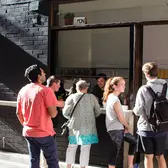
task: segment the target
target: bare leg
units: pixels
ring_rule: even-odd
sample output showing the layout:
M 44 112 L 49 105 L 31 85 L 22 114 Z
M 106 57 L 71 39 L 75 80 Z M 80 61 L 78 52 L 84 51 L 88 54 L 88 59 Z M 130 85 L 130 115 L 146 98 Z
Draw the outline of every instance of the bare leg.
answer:
M 72 165 L 71 164 L 67 164 L 67 168 L 71 168 Z
M 158 162 L 158 168 L 167 168 L 166 163 L 164 156 L 165 155 L 159 155 L 161 156 L 156 156 L 156 158 Z
M 108 164 L 108 168 L 115 168 L 115 166 L 109 165 Z
M 128 168 L 133 168 L 134 155 L 128 155 Z
M 145 168 L 153 168 L 153 154 L 145 154 L 144 157 L 144 162 Z

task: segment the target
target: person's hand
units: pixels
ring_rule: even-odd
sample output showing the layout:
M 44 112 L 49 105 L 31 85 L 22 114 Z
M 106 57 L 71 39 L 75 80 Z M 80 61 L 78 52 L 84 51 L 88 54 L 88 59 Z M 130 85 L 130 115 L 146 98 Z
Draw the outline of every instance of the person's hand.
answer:
M 125 128 L 124 133 L 128 133 L 130 132 L 126 129 Z
M 125 127 L 124 133 L 129 133 L 130 132 L 130 128 L 129 127 Z

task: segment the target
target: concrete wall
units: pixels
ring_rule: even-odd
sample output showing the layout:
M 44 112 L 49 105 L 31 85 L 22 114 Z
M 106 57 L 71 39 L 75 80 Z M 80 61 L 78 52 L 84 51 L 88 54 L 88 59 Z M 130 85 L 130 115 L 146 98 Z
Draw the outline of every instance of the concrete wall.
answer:
M 144 29 L 144 35 L 143 52 L 144 62 L 149 61 L 153 61 L 157 62 L 160 68 L 167 68 L 168 66 L 168 25 L 161 25 L 159 26 L 145 26 Z

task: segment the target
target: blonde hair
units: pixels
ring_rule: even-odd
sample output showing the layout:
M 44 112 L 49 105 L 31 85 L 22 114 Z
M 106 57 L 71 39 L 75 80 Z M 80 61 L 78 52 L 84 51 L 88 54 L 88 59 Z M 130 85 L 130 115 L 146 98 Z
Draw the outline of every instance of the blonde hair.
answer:
M 120 81 L 125 79 L 121 77 L 113 77 L 112 79 L 112 77 L 108 79 L 105 85 L 103 96 L 103 101 L 106 102 L 107 102 L 108 96 L 111 92 L 112 94 L 114 90 L 114 85 L 117 85 L 119 82 Z
M 158 71 L 158 67 L 156 63 L 154 62 L 148 62 L 144 64 L 142 68 L 143 73 L 145 74 L 145 73 L 149 75 L 151 77 L 157 77 Z

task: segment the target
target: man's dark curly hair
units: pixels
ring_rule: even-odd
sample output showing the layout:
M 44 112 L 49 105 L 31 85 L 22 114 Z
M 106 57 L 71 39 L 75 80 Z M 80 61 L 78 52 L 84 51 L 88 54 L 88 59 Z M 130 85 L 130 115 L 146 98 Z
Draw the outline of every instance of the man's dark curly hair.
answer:
M 38 78 L 38 75 L 41 75 L 41 69 L 38 65 L 34 64 L 36 65 L 32 65 L 25 70 L 25 75 L 23 76 L 27 77 L 30 82 L 37 82 Z
M 96 80 L 98 80 L 100 78 L 105 78 L 103 79 L 107 80 L 107 78 L 106 74 L 102 73 L 100 73 L 96 76 Z

